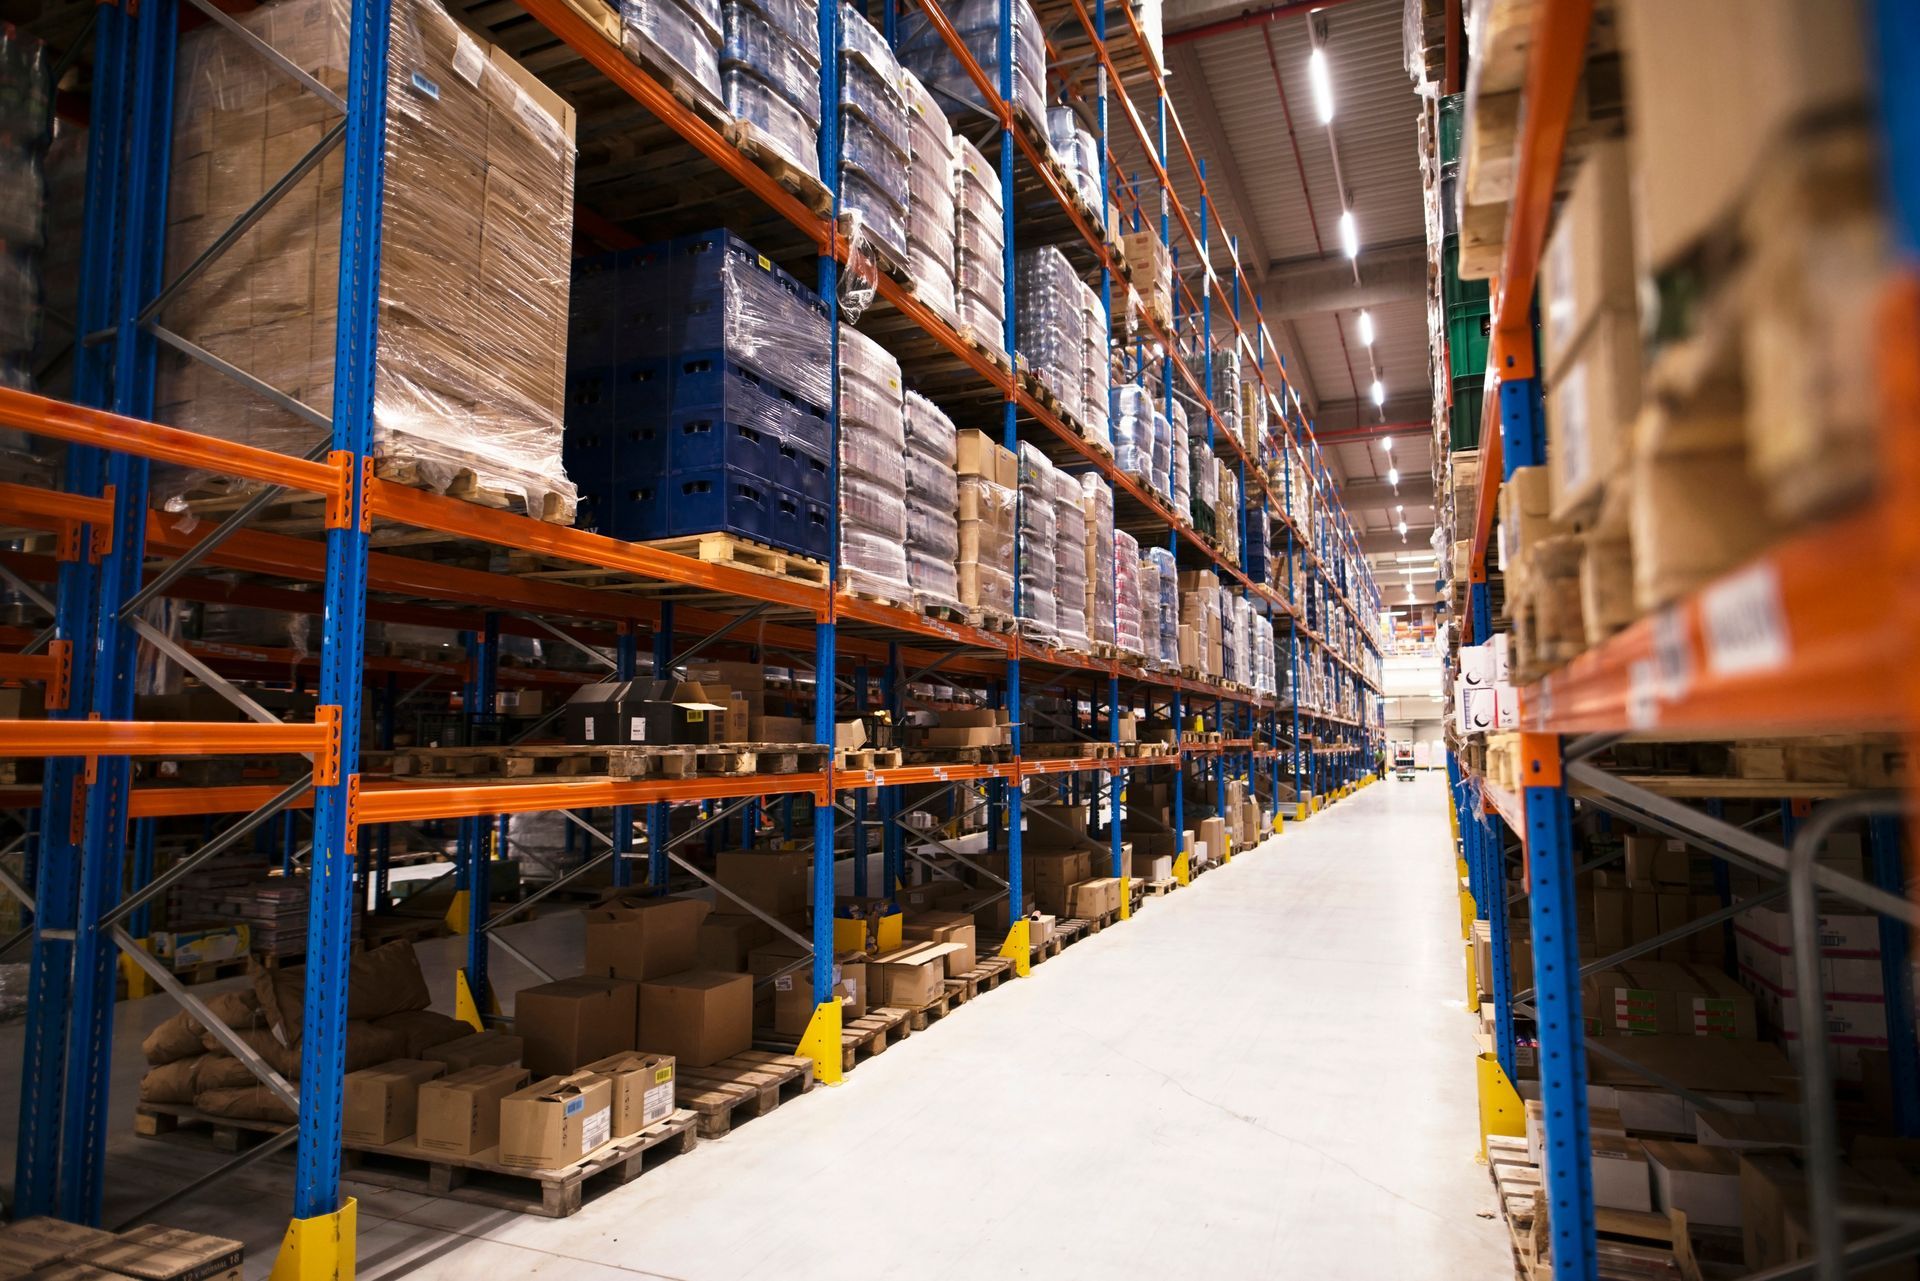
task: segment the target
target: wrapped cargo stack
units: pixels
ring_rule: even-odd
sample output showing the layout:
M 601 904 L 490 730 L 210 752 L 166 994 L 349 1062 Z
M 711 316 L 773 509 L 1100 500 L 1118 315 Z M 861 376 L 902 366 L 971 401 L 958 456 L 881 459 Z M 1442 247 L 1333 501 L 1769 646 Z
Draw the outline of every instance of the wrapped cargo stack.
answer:
M 724 38 L 720 54 L 720 81 L 726 109 L 736 120 L 736 127 L 758 146 L 769 148 L 784 160 L 817 179 L 820 175 L 818 132 L 821 123 L 820 72 L 817 5 L 811 0 L 726 0 L 723 10 Z M 652 0 L 656 5 L 671 0 Z
M 906 443 L 906 542 L 907 576 L 914 606 L 924 612 L 939 608 L 958 611 L 960 606 L 956 566 L 959 550 L 959 495 L 955 466 L 957 435 L 952 421 L 929 400 L 910 391 L 904 397 L 904 420 Z
M 977 430 L 958 433 L 956 470 L 958 474 L 958 593 L 961 604 L 969 611 L 970 621 L 999 630 L 1011 630 L 1014 616 L 1014 579 L 1018 470 L 1016 455 Z
M 900 66 L 887 42 L 857 11 L 842 3 L 840 15 L 842 33 L 840 131 L 840 207 L 843 214 L 856 213 L 860 219 L 860 246 L 899 272 L 909 271 L 907 232 L 909 135 Z
M 913 595 L 908 581 L 906 496 L 908 459 L 901 376 L 898 361 L 870 338 L 843 324 L 840 333 L 839 404 L 840 538 L 839 586 L 847 590 L 895 604 L 909 605 Z
M 831 453 L 827 409 L 831 397 L 829 328 L 818 296 L 734 234 L 718 229 L 581 261 L 576 270 L 567 376 L 566 465 L 583 486 L 582 525 L 612 537 L 640 541 L 722 533 L 824 561 L 830 556 Z
M 1003 194 L 998 172 L 968 139 L 955 134 L 953 184 L 955 211 L 955 245 L 954 274 L 957 318 L 962 332 L 979 346 L 1006 360 Z
M 1085 534 L 1085 594 L 1088 636 L 1097 646 L 1112 647 L 1116 641 L 1114 612 L 1116 587 L 1115 535 L 1112 488 L 1101 475 L 1088 471 L 1079 477 Z
M 1038 448 L 1024 441 L 1018 447 L 1018 495 L 1017 518 L 1019 577 L 1019 623 L 1024 633 L 1052 644 L 1058 642 L 1058 613 L 1056 591 L 1058 518 L 1055 509 L 1054 466 Z
M 700 101 L 717 108 L 723 105 L 722 80 L 718 57 L 726 32 L 719 0 L 619 0 L 623 46 L 629 57 L 644 67 L 656 71 Z
M 955 265 L 954 134 L 942 110 L 917 76 L 903 69 L 901 79 L 908 115 L 909 155 L 907 233 L 908 267 L 916 295 L 952 324 L 956 320 Z
M 1146 565 L 1140 556 L 1137 540 L 1124 530 L 1115 530 L 1112 539 L 1114 573 L 1115 645 L 1122 654 L 1138 659 L 1146 656 L 1147 617 L 1143 589 Z M 1157 615 L 1153 622 L 1157 628 Z
M 1078 478 L 1055 467 L 1047 477 L 1055 518 L 1055 592 L 1056 627 L 1062 648 L 1083 652 L 1091 650 L 1087 612 L 1089 581 L 1087 553 L 1088 524 L 1083 506 L 1082 486 Z
M 387 121 L 381 220 L 382 262 L 374 367 L 373 451 L 383 477 L 442 491 L 471 479 L 476 499 L 571 523 L 576 497 L 561 460 L 575 154 L 573 109 L 499 50 L 473 40 L 437 3 L 399 0 L 392 11 Z M 351 5 L 344 0 L 282 0 L 234 18 L 240 30 L 203 26 L 180 40 L 165 274 L 172 280 L 212 246 L 338 118 L 312 94 L 285 95 L 280 74 L 258 59 L 249 41 L 267 36 L 284 60 L 339 92 L 346 91 Z M 286 190 L 216 262 L 176 291 L 159 318 L 179 336 L 325 415 L 332 411 L 343 173 L 337 164 L 317 166 Z M 155 417 L 170 425 L 299 456 L 323 435 L 308 418 L 280 409 L 212 368 L 167 349 L 158 361 Z M 205 480 L 173 477 L 160 487 L 194 488 Z M 437 86 L 436 96 L 412 88 L 415 77 Z

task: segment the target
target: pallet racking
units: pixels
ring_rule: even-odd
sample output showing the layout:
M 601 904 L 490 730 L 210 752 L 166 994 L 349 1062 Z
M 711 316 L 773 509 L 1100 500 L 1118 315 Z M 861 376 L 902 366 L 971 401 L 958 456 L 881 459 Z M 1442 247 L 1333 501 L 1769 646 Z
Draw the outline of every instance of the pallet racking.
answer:
M 1914 194 L 1915 59 L 1920 56 L 1920 26 L 1907 6 L 1873 3 L 1878 110 L 1899 264 L 1881 300 L 1880 350 L 1861 353 L 1860 378 L 1879 380 L 1886 486 L 1867 510 L 1785 536 L 1756 558 L 1626 628 L 1520 691 L 1519 790 L 1480 777 L 1449 751 L 1452 809 L 1471 901 L 1462 911 L 1490 926 L 1495 1046 L 1480 1065 L 1483 1130 L 1514 1122 L 1520 1051 L 1515 1020 L 1531 1020 L 1544 1115 L 1545 1183 L 1554 1276 L 1582 1280 L 1599 1275 L 1588 1115 L 1588 1054 L 1634 1069 L 1632 1054 L 1583 1035 L 1581 979 L 1729 919 L 1736 911 L 1785 896 L 1792 909 L 1796 991 L 1816 1009 L 1821 1001 L 1816 891 L 1879 913 L 1896 1126 L 1904 1136 L 1920 1135 L 1920 1075 L 1908 965 L 1909 929 L 1920 928 L 1920 906 L 1900 853 L 1920 804 L 1910 765 L 1903 792 L 1852 794 L 1810 809 L 1781 799 L 1782 842 L 1721 820 L 1711 787 L 1679 788 L 1691 803 L 1599 767 L 1587 759 L 1632 734 L 1700 739 L 1895 731 L 1920 744 L 1912 592 L 1898 589 L 1919 570 L 1911 505 L 1919 491 L 1920 369 L 1920 205 Z M 1596 7 L 1591 0 L 1547 0 L 1528 19 L 1523 112 L 1502 268 L 1495 283 L 1466 615 L 1456 623 L 1469 642 L 1494 632 L 1488 556 L 1498 490 L 1514 469 L 1547 461 L 1533 318 L 1534 288 Z M 1609 956 L 1582 962 L 1573 880 L 1599 863 L 1575 865 L 1571 800 L 1576 791 L 1584 804 L 1686 842 L 1727 866 L 1752 869 L 1785 884 L 1723 908 Z M 1802 1032 L 1802 1097 L 1815 1259 L 1765 1274 L 1838 1278 L 1869 1261 L 1911 1256 L 1920 1245 L 1911 1220 L 1890 1220 L 1850 1242 L 1842 1226 L 1840 1155 L 1826 1024 L 1812 1017 Z M 1517 854 L 1533 937 L 1533 989 L 1511 992 L 1507 914 L 1510 857 Z M 1813 863 L 1824 837 L 1841 823 L 1866 821 L 1869 879 L 1865 882 Z M 1711 1105 L 1672 1085 L 1688 1104 Z M 1644 1080 L 1673 1085 L 1642 1067 Z
M 696 560 L 407 487 L 374 474 L 371 439 L 389 4 L 353 0 L 346 95 L 303 84 L 337 106 L 344 175 L 336 389 L 324 445 L 301 459 L 152 422 L 158 304 L 173 292 L 162 250 L 179 0 L 152 0 L 136 9 L 100 5 L 70 37 L 93 42 L 90 160 L 74 402 L 0 389 L 0 424 L 66 445 L 62 489 L 0 484 L 0 523 L 52 539 L 53 554 L 0 553 L 7 578 L 54 617 L 44 633 L 10 631 L 0 679 L 45 681 L 47 720 L 4 722 L 0 755 L 47 758 L 43 786 L 8 790 L 4 803 L 29 819 L 27 876 L 4 883 L 31 911 L 32 965 L 16 1185 L 22 1210 L 96 1221 L 101 1210 L 115 975 L 122 954 L 188 1009 L 205 1009 L 138 945 L 139 911 L 175 881 L 295 809 L 312 813 L 303 1088 L 275 1087 L 299 1112 L 294 1214 L 282 1262 L 325 1267 L 351 1257 L 352 1205 L 339 1196 L 341 1079 L 350 919 L 361 882 L 387 883 L 390 824 L 458 820 L 458 911 L 467 942 L 461 1008 L 483 1018 L 493 932 L 555 886 L 490 917 L 488 829 L 505 815 L 555 811 L 599 841 L 614 884 L 666 885 L 674 845 L 766 799 L 811 800 L 813 850 L 830 853 L 847 819 L 864 851 L 867 793 L 877 795 L 889 889 L 904 871 L 903 788 L 982 788 L 1008 861 L 1007 896 L 1021 902 L 1022 793 L 1051 777 L 1079 795 L 1105 790 L 1113 871 L 1122 876 L 1120 798 L 1132 770 L 1202 770 L 1222 797 L 1230 772 L 1279 795 L 1289 773 L 1300 818 L 1370 776 L 1378 743 L 1378 597 L 1246 277 L 1211 265 L 1169 330 L 1143 314 L 1132 367 L 1206 414 L 1207 438 L 1285 537 L 1275 587 L 1253 580 L 1047 406 L 1018 369 L 1011 287 L 1015 244 L 1064 233 L 1082 270 L 1097 266 L 1110 305 L 1119 251 L 1067 193 L 1045 147 L 1012 108 L 1011 4 L 999 5 L 999 84 L 993 85 L 932 0 L 924 8 L 988 102 L 1005 200 L 1008 366 L 994 361 L 892 277 L 877 275 L 878 302 L 903 322 L 889 341 L 910 368 L 996 407 L 1003 442 L 1031 441 L 1112 484 L 1120 527 L 1167 546 L 1181 565 L 1213 567 L 1286 629 L 1291 690 L 1317 674 L 1357 716 L 1057 649 L 799 581 Z M 871 671 L 896 712 L 907 681 L 939 670 L 992 685 L 1004 707 L 1057 685 L 1103 709 L 1110 752 L 1037 760 L 1021 755 L 1018 716 L 1008 761 L 748 777 L 425 784 L 362 779 L 363 704 L 376 708 L 375 740 L 389 746 L 399 678 L 461 688 L 470 719 L 502 682 L 571 682 L 500 667 L 500 636 L 549 634 L 599 652 L 619 675 L 632 675 L 647 636 L 659 671 L 749 624 L 760 651 L 793 655 L 815 672 L 815 741 L 833 742 L 841 672 L 851 666 L 854 708 L 864 707 Z M 856 255 L 834 214 L 815 211 L 616 45 L 576 0 L 453 6 L 548 80 L 643 115 L 660 136 L 724 178 L 735 217 L 771 224 L 790 253 L 811 256 L 837 345 L 839 278 Z M 1147 34 L 1131 10 L 1111 44 L 1105 0 L 1069 0 L 1054 34 L 1098 63 L 1089 109 L 1098 123 L 1103 184 L 1115 184 L 1106 118 L 1117 102 L 1146 156 L 1161 238 L 1218 263 L 1205 170 L 1179 126 Z M 284 724 L 236 688 L 287 656 L 180 645 L 140 621 L 138 607 L 159 596 L 234 601 L 320 616 L 315 721 Z M 423 531 L 456 546 L 526 551 L 667 593 L 596 590 L 380 551 L 374 532 Z M 131 758 L 151 754 L 304 754 L 313 770 L 293 785 L 133 786 Z M 246 721 L 133 721 L 135 653 L 145 643 L 239 705 Z M 262 487 L 222 521 L 185 528 L 149 509 L 151 464 L 185 465 Z M 1253 358 L 1274 428 L 1251 443 L 1214 430 L 1212 349 L 1218 324 Z M 372 618 L 463 630 L 469 662 L 439 665 L 366 654 L 363 627 Z M 1224 728 L 1220 739 L 1118 756 L 1123 707 Z M 150 819 L 237 816 L 164 876 L 153 875 Z M 830 991 L 835 860 L 814 858 L 811 979 L 816 995 Z M 271 505 L 296 495 L 322 504 L 320 539 L 248 528 Z M 839 1071 L 838 1005 L 825 1001 L 806 1037 L 825 1080 Z M 836 189 L 836 58 L 822 59 L 824 186 Z M 1199 183 L 1198 223 L 1173 195 L 1171 136 Z M 668 805 L 710 805 L 695 828 L 669 841 Z M 1204 353 L 1197 366 L 1180 356 L 1179 326 L 1196 323 Z M 839 11 L 820 6 L 821 48 L 839 48 Z M 1025 972 L 1024 924 L 1016 914 L 1006 951 Z M 578 225 L 617 244 L 621 234 L 583 207 Z M 1343 654 L 1326 637 L 1336 614 L 1359 643 Z M 130 824 L 141 856 L 123 879 Z M 1150 133 L 1132 96 L 1152 96 Z M 1308 511 L 1281 500 L 1301 483 Z M 582 815 L 607 810 L 609 831 Z

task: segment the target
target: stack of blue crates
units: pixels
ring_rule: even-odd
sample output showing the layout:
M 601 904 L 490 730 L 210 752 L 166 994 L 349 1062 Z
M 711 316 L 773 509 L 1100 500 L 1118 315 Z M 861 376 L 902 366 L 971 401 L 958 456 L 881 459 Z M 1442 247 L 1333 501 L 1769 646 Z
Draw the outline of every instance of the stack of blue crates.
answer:
M 632 542 L 721 531 L 824 561 L 831 552 L 831 356 L 825 308 L 813 292 L 724 228 L 590 259 L 575 266 L 570 329 L 565 464 L 581 493 L 581 525 Z

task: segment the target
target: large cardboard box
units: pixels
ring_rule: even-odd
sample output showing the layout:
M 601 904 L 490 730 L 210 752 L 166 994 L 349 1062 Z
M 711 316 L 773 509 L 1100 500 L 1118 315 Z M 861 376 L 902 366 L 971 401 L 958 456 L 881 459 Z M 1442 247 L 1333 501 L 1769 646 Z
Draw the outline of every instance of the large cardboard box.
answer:
M 450 1076 L 476 1067 L 519 1066 L 524 1058 L 524 1038 L 494 1029 L 489 1029 L 421 1050 L 421 1058 L 442 1064 Z
M 715 878 L 723 892 L 720 903 L 730 911 L 740 911 L 738 903 L 745 903 L 777 917 L 802 917 L 811 904 L 810 881 L 812 858 L 811 851 L 783 851 L 740 849 L 723 851 L 717 855 Z
M 1549 370 L 1547 401 L 1548 461 L 1552 493 L 1552 519 L 1563 524 L 1577 524 L 1589 518 L 1597 508 L 1604 489 L 1623 465 L 1642 396 L 1642 353 L 1636 317 L 1630 313 L 1607 309 L 1598 314 L 1580 344 L 1563 357 L 1561 367 Z
M 381 1145 L 394 1142 L 416 1132 L 418 1092 L 422 1085 L 444 1074 L 444 1065 L 434 1061 L 401 1059 L 347 1074 L 344 1079 L 341 1131 L 347 1143 Z
M 629 979 L 598 976 L 579 976 L 524 989 L 515 997 L 515 1029 L 525 1043 L 525 1063 L 535 1074 L 560 1077 L 576 1071 L 580 1065 L 635 1046 L 636 981 Z
M 519 1168 L 556 1169 L 578 1160 L 612 1139 L 612 1080 L 598 1072 L 584 1071 L 549 1077 L 506 1096 L 501 1102 L 499 1156 L 500 1164 Z
M 585 974 L 643 980 L 687 969 L 694 964 L 699 929 L 713 908 L 700 900 L 631 898 L 613 901 L 583 911 L 586 954 Z
M 751 1048 L 753 1017 L 753 978 L 748 974 L 693 970 L 640 984 L 638 1043 L 640 1049 L 671 1054 L 682 1069 L 704 1067 Z
M 671 1055 L 634 1051 L 626 1051 L 585 1065 L 582 1071 L 600 1074 L 611 1082 L 612 1137 L 618 1138 L 636 1133 L 671 1116 L 675 1108 L 675 1063 Z
M 454 1072 L 421 1085 L 417 1094 L 416 1144 L 426 1150 L 471 1156 L 495 1146 L 499 1139 L 500 1101 L 526 1084 L 530 1076 L 526 1069 L 511 1065 L 481 1065 Z
M 1557 216 L 1540 264 L 1541 342 L 1543 363 L 1549 378 L 1572 353 L 1602 311 L 1637 316 L 1635 259 L 1632 236 L 1632 216 L 1626 143 L 1621 140 L 1599 140 L 1588 148 L 1570 193 Z

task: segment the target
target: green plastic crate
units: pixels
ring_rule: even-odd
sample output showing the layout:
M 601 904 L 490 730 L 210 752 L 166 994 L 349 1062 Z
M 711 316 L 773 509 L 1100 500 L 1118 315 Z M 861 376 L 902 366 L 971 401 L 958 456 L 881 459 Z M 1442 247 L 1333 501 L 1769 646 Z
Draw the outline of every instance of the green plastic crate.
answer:
M 1488 361 L 1490 344 L 1490 302 L 1484 300 L 1448 309 L 1447 332 L 1450 374 L 1456 380 L 1464 379 L 1483 379 Z
M 1479 448 L 1484 394 L 1484 376 L 1455 377 L 1452 382 L 1452 402 L 1449 426 L 1449 451 L 1470 450 Z
M 1439 99 L 1440 157 L 1442 164 L 1460 161 L 1464 118 L 1464 93 L 1443 96 Z

